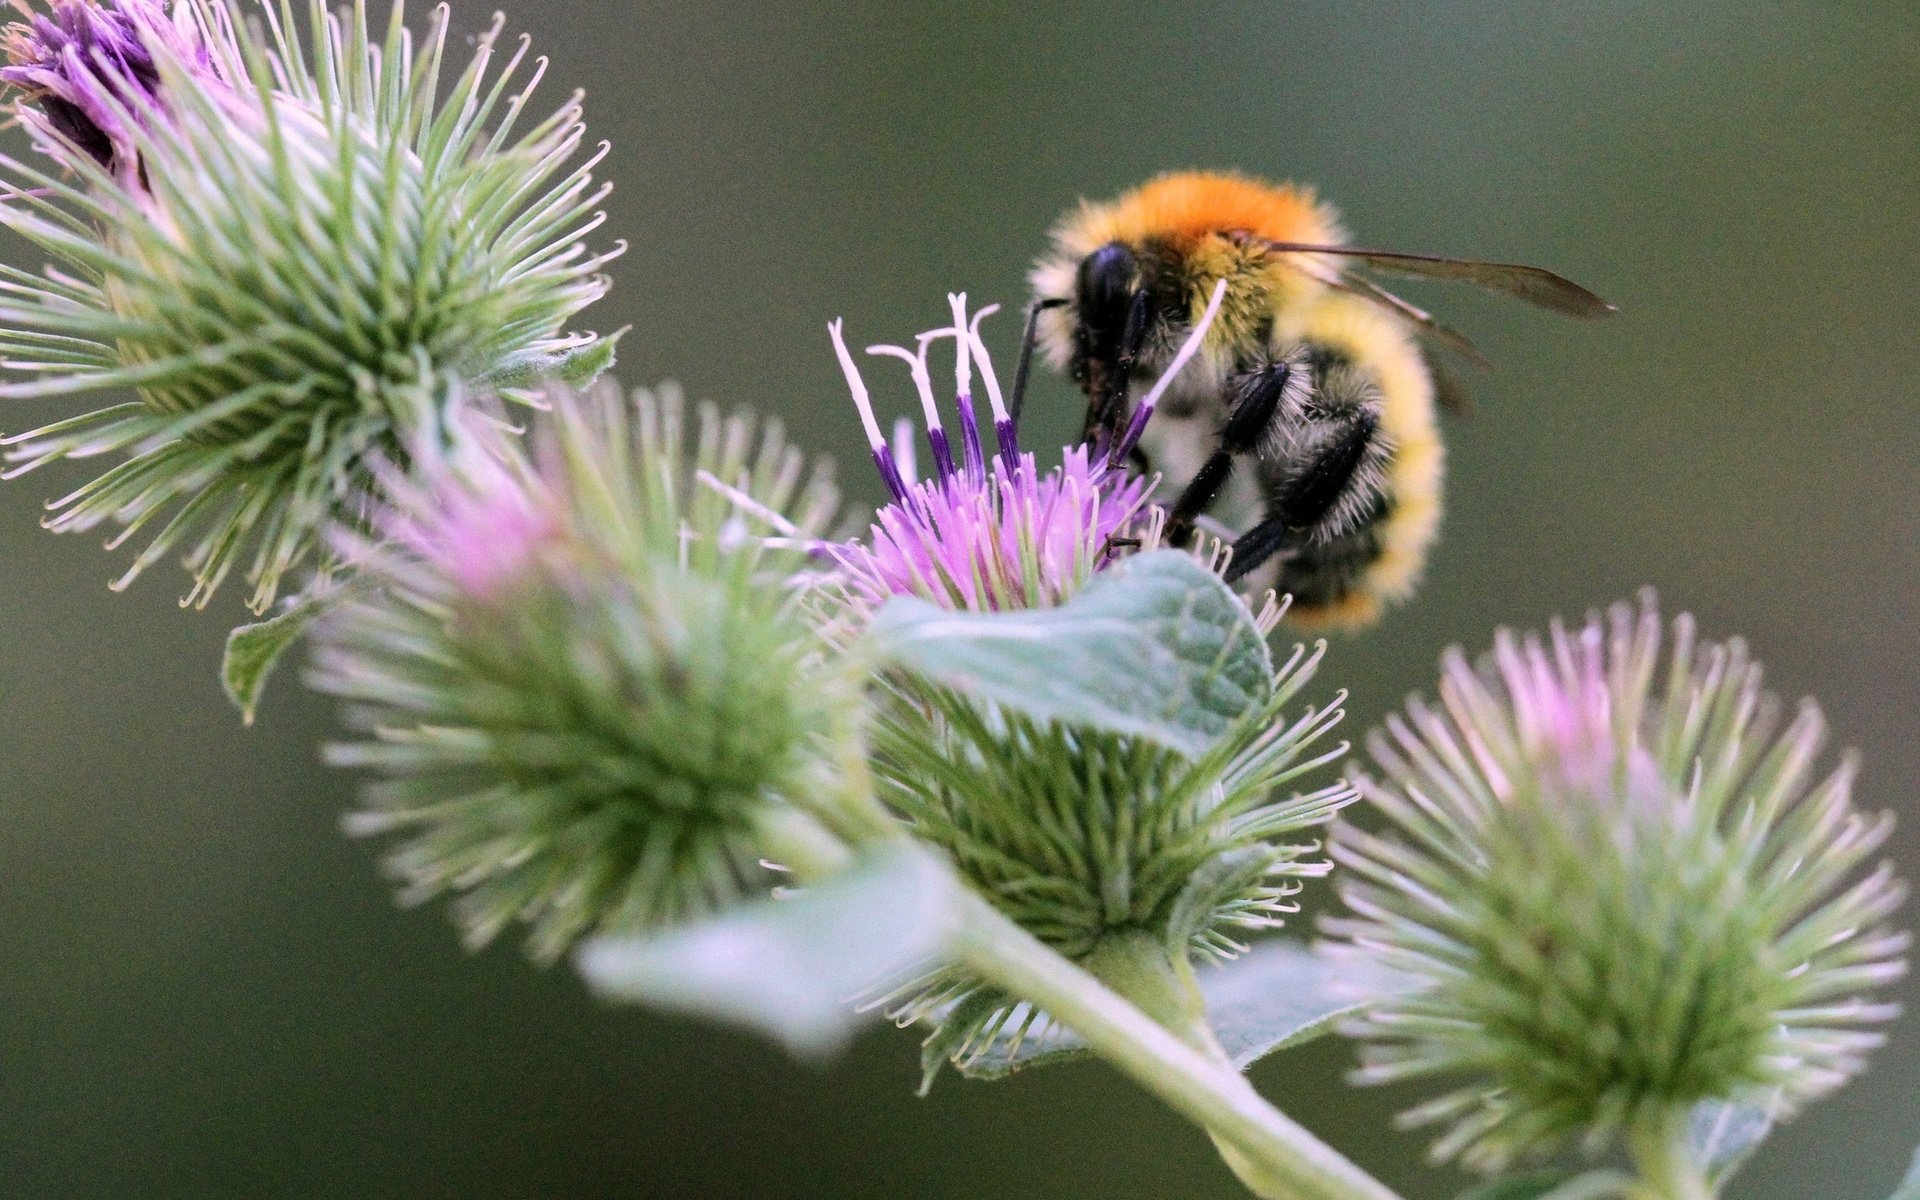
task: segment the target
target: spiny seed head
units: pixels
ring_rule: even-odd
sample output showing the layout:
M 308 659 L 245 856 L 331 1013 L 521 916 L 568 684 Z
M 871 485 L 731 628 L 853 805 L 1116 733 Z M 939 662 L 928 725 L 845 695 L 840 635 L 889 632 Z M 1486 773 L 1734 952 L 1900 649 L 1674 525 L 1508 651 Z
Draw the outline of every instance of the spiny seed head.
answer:
M 1361 1078 L 1374 1083 L 1443 1076 L 1465 1080 L 1458 1089 L 1408 1114 L 1409 1123 L 1453 1122 L 1435 1152 L 1493 1169 L 1582 1135 L 1594 1149 L 1616 1135 L 1657 1136 L 1697 1102 L 1774 1088 L 1787 1109 L 1835 1088 L 1857 1071 L 1894 1009 L 1866 997 L 1902 972 L 1906 938 L 1883 925 L 1903 894 L 1886 867 L 1850 885 L 1845 880 L 1888 836 L 1890 816 L 1861 814 L 1850 805 L 1851 758 L 1822 780 L 1814 772 L 1824 724 L 1810 702 L 1777 734 L 1779 706 L 1741 642 L 1696 645 L 1691 620 L 1678 618 L 1666 681 L 1656 681 L 1661 631 L 1650 597 L 1571 633 L 1556 624 L 1548 640 L 1498 633 L 1492 657 L 1473 667 L 1456 650 L 1445 663 L 1438 708 L 1415 700 L 1369 742 L 1383 777 L 1359 776 L 1357 786 L 1392 826 L 1380 837 L 1343 824 L 1333 843 L 1352 916 L 1327 922 L 1338 952 L 1394 969 L 1408 990 L 1382 994 L 1350 1030 L 1365 1041 Z
M 922 838 L 944 849 L 968 883 L 1024 928 L 1066 956 L 1085 962 L 1117 939 L 1152 938 L 1182 969 L 1192 954 L 1231 958 L 1247 948 L 1234 935 L 1280 926 L 1304 881 L 1329 871 L 1308 831 L 1330 821 L 1356 794 L 1338 779 L 1306 791 L 1292 790 L 1345 755 L 1346 746 L 1325 739 L 1342 717 L 1342 696 L 1289 717 L 1285 713 L 1314 674 L 1325 645 L 1310 653 L 1302 646 L 1276 673 L 1272 695 L 1233 723 L 1210 750 L 1196 757 L 1150 741 L 1007 712 L 940 688 L 901 684 L 875 720 L 873 739 L 879 792 Z M 971 1036 L 939 1035 L 962 1059 L 1025 1008 L 981 1003 L 980 984 L 964 972 L 949 969 L 901 989 L 893 998 L 897 1019 L 938 1025 L 952 1013 L 974 1025 Z M 1279 607 L 1270 605 L 1259 622 L 1264 635 L 1279 618 Z
M 321 629 L 315 685 L 350 702 L 351 717 L 370 738 L 334 749 L 333 760 L 377 773 L 354 829 L 402 837 L 389 862 L 410 900 L 456 891 L 470 942 L 483 944 L 516 919 L 530 922 L 535 954 L 549 960 L 585 933 L 631 931 L 698 915 L 764 884 L 756 833 L 770 806 L 808 802 L 818 788 L 817 736 L 859 700 L 858 687 L 820 657 L 787 583 L 802 554 L 746 535 L 729 501 L 695 478 L 704 471 L 816 533 L 833 501 L 823 480 L 802 483 L 800 460 L 771 425 L 760 431 L 703 407 L 688 429 L 677 395 L 637 395 L 630 403 L 609 386 L 581 398 L 561 393 L 536 427 L 530 460 L 512 438 L 465 430 L 451 454 L 419 448 L 420 483 L 393 482 L 375 542 L 349 534 L 342 553 L 361 568 L 351 596 Z
M 264 610 L 290 572 L 311 560 L 328 521 L 361 519 L 375 492 L 370 463 L 401 461 L 419 433 L 433 430 L 465 391 L 484 386 L 511 392 L 541 374 L 588 378 L 611 361 L 611 342 L 563 332 L 564 323 L 605 291 L 604 261 L 583 247 L 606 189 L 593 185 L 577 98 L 530 124 L 525 109 L 545 62 L 528 63 L 526 41 L 497 63 L 498 19 L 464 68 L 449 59 L 444 6 L 417 45 L 397 4 L 384 37 L 370 37 L 365 0 L 333 15 L 322 0 L 308 0 L 306 36 L 292 26 L 292 2 L 261 7 L 264 33 L 253 33 L 223 0 L 113 0 L 56 0 L 49 14 L 16 24 L 8 36 L 15 107 L 57 169 L 0 157 L 9 193 L 0 221 L 56 260 L 43 275 L 0 266 L 0 365 L 30 378 L 0 387 L 0 398 L 78 396 L 132 389 L 135 398 L 5 439 L 13 476 L 59 459 L 112 456 L 117 465 L 53 505 L 47 524 L 58 531 L 124 525 L 111 544 L 148 537 L 120 585 L 177 547 L 195 580 L 186 601 L 202 605 L 236 568 L 252 585 L 251 605 Z

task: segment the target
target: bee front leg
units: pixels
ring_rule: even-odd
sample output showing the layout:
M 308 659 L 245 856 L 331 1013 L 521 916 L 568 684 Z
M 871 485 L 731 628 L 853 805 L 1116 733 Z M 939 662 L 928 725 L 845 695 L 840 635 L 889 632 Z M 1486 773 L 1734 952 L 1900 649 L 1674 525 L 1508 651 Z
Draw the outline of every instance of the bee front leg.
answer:
M 1254 453 L 1271 440 L 1269 432 L 1277 422 L 1298 422 L 1311 386 L 1310 373 L 1303 362 L 1288 358 L 1229 380 L 1230 394 L 1238 397 L 1221 432 L 1219 446 L 1182 491 L 1169 512 L 1166 537 L 1170 545 L 1183 546 L 1191 539 L 1196 519 L 1212 505 L 1230 477 L 1236 456 Z
M 1061 298 L 1048 298 L 1032 300 L 1027 309 L 1021 347 L 1008 403 L 1009 418 L 1013 429 L 1017 435 L 1038 335 L 1039 316 L 1043 310 L 1064 306 L 1069 302 Z
M 1103 365 L 1102 377 L 1099 381 L 1099 397 L 1088 411 L 1083 440 L 1106 445 L 1118 437 L 1128 415 L 1126 399 L 1132 375 L 1153 318 L 1153 298 L 1144 288 L 1132 292 L 1123 333 L 1114 360 Z

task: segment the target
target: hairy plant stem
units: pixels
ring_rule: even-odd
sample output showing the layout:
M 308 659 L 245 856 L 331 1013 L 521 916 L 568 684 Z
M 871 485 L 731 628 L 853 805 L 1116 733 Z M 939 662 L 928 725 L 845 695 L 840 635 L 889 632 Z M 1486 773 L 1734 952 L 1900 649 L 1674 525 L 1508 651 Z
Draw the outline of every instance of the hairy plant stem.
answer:
M 1398 1200 L 1397 1195 L 1263 1099 L 1225 1057 L 1205 1022 L 1196 992 L 1182 997 L 1179 970 L 1162 950 L 1168 974 L 1136 945 L 1117 948 L 1099 965 L 1140 988 L 1144 1000 L 1184 1027 L 1177 1033 L 1044 944 L 968 890 L 964 895 L 959 952 L 966 966 L 1011 994 L 1031 1002 L 1080 1035 L 1094 1051 L 1209 1132 L 1244 1183 L 1267 1200 Z
M 1628 1139 L 1628 1146 L 1639 1180 L 1628 1194 L 1635 1200 L 1715 1200 L 1715 1190 L 1687 1147 L 1687 1113 L 1679 1109 L 1663 1123 L 1635 1131 Z
M 1226 1162 L 1247 1187 L 1264 1200 L 1401 1200 L 1396 1194 L 1262 1098 L 1234 1066 L 1213 1035 L 1190 965 L 1147 934 L 1116 937 L 1097 950 L 1086 970 L 1045 945 L 956 878 L 955 891 L 960 897 L 955 954 L 971 971 L 1011 995 L 1030 1002 L 1081 1036 L 1094 1051 L 1209 1133 Z M 861 843 L 905 835 L 872 798 L 861 731 L 850 728 L 836 731 L 836 765 L 841 773 L 835 828 L 798 809 L 782 810 L 762 823 L 763 847 L 804 880 L 820 879 L 845 869 L 854 856 L 844 834 Z

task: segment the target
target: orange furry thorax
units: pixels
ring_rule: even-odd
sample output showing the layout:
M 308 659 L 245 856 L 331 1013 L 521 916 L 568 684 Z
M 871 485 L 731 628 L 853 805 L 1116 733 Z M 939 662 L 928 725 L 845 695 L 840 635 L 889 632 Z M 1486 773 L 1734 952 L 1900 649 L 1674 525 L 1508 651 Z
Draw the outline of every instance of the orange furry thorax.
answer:
M 1187 242 L 1233 230 L 1274 241 L 1340 245 L 1346 239 L 1334 209 L 1320 202 L 1310 189 L 1290 184 L 1274 184 L 1234 173 L 1190 171 L 1164 174 L 1107 205 L 1089 205 L 1082 211 L 1083 235 L 1099 244 L 1114 240 L 1136 245 L 1152 239 Z

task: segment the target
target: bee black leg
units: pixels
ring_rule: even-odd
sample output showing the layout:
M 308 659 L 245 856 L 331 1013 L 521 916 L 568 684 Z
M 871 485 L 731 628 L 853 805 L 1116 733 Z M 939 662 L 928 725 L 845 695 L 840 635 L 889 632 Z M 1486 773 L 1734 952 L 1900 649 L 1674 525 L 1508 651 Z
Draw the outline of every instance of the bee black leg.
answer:
M 1033 300 L 1029 305 L 1026 314 L 1021 348 L 1011 389 L 1008 407 L 1011 425 L 1017 435 L 1037 339 L 1038 318 L 1043 310 L 1065 305 L 1068 301 L 1058 298 Z
M 1290 541 L 1297 539 L 1298 531 L 1288 525 L 1284 516 L 1275 515 L 1262 520 L 1233 543 L 1231 560 L 1223 576 L 1225 583 L 1233 584 L 1288 547 Z
M 1377 433 L 1377 418 L 1369 409 L 1354 409 L 1340 418 L 1343 427 L 1274 498 L 1269 515 L 1233 543 L 1233 558 L 1223 578 L 1230 583 L 1237 581 L 1301 538 L 1325 518 L 1352 483 Z
M 1196 518 L 1211 506 L 1231 475 L 1235 457 L 1255 450 L 1291 392 L 1305 390 L 1306 366 L 1289 361 L 1274 363 L 1256 372 L 1250 381 L 1234 388 L 1241 398 L 1232 411 L 1221 434 L 1219 447 L 1183 490 L 1170 510 L 1166 531 L 1169 544 L 1183 547 L 1191 538 Z
M 1143 347 L 1153 311 L 1151 295 L 1144 289 L 1137 289 L 1132 293 L 1122 337 L 1114 360 L 1108 366 L 1102 395 L 1089 410 L 1083 440 L 1110 444 L 1117 435 L 1126 416 L 1126 395 L 1134 366 Z

